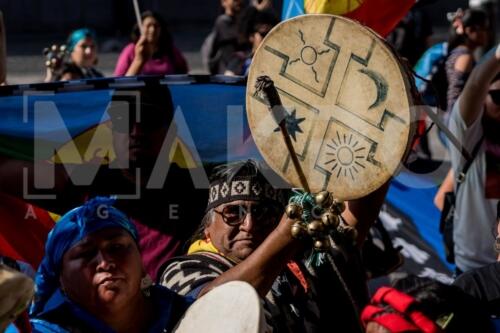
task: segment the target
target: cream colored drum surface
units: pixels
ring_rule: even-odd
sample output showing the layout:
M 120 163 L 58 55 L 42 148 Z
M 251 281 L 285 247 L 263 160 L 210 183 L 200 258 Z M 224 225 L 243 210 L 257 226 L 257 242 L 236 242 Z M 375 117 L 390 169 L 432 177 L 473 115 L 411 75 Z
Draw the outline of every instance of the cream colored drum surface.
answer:
M 293 143 L 294 148 L 312 192 L 327 190 L 333 193 L 336 198 L 343 200 L 359 198 L 377 189 L 394 175 L 407 151 L 414 127 L 410 109 L 413 104 L 411 85 L 405 70 L 398 58 L 382 39 L 370 30 L 346 18 L 329 15 L 304 15 L 281 23 L 268 34 L 254 56 L 248 79 L 246 103 L 249 124 L 255 142 L 267 163 L 293 186 L 302 187 L 278 127 L 269 110 L 267 99 L 255 89 L 256 78 L 265 74 L 273 80 L 286 112 L 286 127 Z
M 212 333 L 265 333 L 269 332 L 260 298 L 253 287 L 248 283 L 240 281 L 233 281 L 221 285 L 215 288 L 199 299 L 188 309 L 174 331 L 176 333 L 191 333 L 195 332 Z

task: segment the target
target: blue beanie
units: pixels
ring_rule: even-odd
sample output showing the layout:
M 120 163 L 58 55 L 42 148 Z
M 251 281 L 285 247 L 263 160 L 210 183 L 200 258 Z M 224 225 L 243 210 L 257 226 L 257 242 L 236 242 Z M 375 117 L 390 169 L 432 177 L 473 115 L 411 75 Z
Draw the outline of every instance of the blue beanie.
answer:
M 71 53 L 78 42 L 83 39 L 89 37 L 93 39 L 94 41 L 96 40 L 96 36 L 93 30 L 86 28 L 82 28 L 72 32 L 69 36 L 67 42 L 67 49 L 69 53 Z

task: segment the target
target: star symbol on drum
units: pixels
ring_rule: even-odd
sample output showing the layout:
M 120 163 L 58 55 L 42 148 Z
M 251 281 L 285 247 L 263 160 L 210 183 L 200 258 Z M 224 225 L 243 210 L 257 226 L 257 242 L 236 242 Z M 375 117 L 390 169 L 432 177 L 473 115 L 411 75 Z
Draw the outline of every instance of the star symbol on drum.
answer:
M 326 161 L 325 165 L 332 164 L 331 169 L 332 172 L 337 170 L 336 177 L 345 176 L 349 175 L 353 181 L 355 178 L 355 173 L 359 173 L 358 167 L 365 169 L 365 165 L 361 163 L 366 157 L 362 155 L 367 148 L 358 146 L 359 142 L 353 138 L 353 134 L 350 134 L 348 138 L 346 134 L 340 135 L 339 132 L 336 132 L 338 143 L 333 137 L 330 144 L 325 145 L 329 148 L 325 155 L 333 156 L 330 160 Z
M 290 61 L 289 64 L 290 66 L 294 64 L 299 61 L 300 61 L 307 66 L 309 66 L 314 75 L 314 80 L 319 83 L 318 77 L 318 73 L 314 66 L 318 59 L 318 57 L 331 51 L 330 49 L 318 50 L 314 47 L 310 45 L 307 45 L 304 36 L 303 32 L 299 29 L 299 36 L 303 46 L 300 52 L 300 56 Z
M 293 109 L 291 113 L 287 113 L 284 120 L 285 120 L 285 125 L 287 129 L 288 133 L 293 139 L 295 142 L 296 140 L 296 133 L 298 132 L 303 133 L 302 129 L 300 128 L 299 124 L 305 120 L 305 118 L 296 118 L 296 109 Z M 279 132 L 281 128 L 277 127 L 274 131 L 275 132 Z

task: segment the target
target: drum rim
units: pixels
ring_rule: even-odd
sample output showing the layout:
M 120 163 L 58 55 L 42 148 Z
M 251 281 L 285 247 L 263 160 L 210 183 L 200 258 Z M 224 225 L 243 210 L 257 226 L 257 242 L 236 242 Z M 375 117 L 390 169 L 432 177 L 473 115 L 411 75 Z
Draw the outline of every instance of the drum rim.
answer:
M 392 178 L 396 176 L 403 166 L 405 161 L 411 150 L 411 144 L 416 133 L 418 114 L 414 111 L 418 95 L 414 83 L 410 80 L 411 76 L 411 72 L 407 65 L 405 66 L 402 59 L 392 47 L 379 35 L 371 29 L 362 25 L 357 21 L 341 16 L 329 14 L 304 14 L 292 18 L 282 22 L 277 25 L 269 32 L 255 52 L 254 56 L 262 52 L 261 49 L 265 47 L 267 40 L 276 32 L 282 29 L 284 25 L 288 22 L 296 21 L 315 17 L 334 18 L 350 24 L 360 25 L 360 28 L 364 28 L 366 32 L 379 42 L 383 47 L 383 51 L 390 55 L 399 70 L 397 74 L 402 79 L 404 91 L 406 95 L 404 97 L 408 104 L 409 115 L 405 139 L 405 148 L 401 155 L 400 162 L 391 172 L 387 171 L 388 176 L 382 180 L 364 190 L 358 185 L 358 193 L 354 195 L 343 195 L 339 197 L 343 200 L 348 200 L 357 199 L 367 195 L 375 191 Z M 255 138 L 254 133 L 255 130 L 250 125 L 252 118 L 251 112 L 252 96 L 254 82 L 258 74 L 253 70 L 255 62 L 252 61 L 249 71 L 245 98 L 247 118 L 249 122 L 249 127 L 253 137 Z M 278 168 L 275 167 L 267 153 L 263 153 L 263 149 L 254 141 L 262 157 L 271 168 L 284 179 L 291 184 L 289 177 Z M 292 185 L 299 185 L 296 182 Z

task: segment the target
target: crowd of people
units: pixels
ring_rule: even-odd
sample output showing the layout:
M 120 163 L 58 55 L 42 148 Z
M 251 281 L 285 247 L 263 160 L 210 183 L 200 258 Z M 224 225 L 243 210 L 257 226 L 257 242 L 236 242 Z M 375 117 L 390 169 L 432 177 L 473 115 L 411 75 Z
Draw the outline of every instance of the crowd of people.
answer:
M 450 37 L 441 61 L 447 83 L 445 91 L 436 100 L 446 100 L 441 117 L 461 145 L 457 147 L 444 139 L 450 154 L 451 168 L 435 198 L 437 207 L 445 212 L 452 205 L 450 259 L 456 267 L 453 285 L 410 275 L 370 294 L 367 285 L 370 276 L 364 259 L 363 244 L 380 211 L 389 187 L 388 183 L 360 199 L 336 203 L 338 218 L 345 231 L 318 245 L 299 235 L 289 201 L 296 193 L 264 163 L 252 160 L 188 170 L 174 164 L 166 166 L 168 174 L 159 186 L 146 186 L 158 168 L 157 161 L 168 161 L 174 108 L 169 88 L 156 82 L 147 82 L 138 91 L 141 103 L 116 91 L 106 111 L 111 121 L 111 133 L 116 159 L 109 164 L 52 165 L 45 161 L 30 162 L 0 157 L 0 191 L 21 197 L 23 188 L 19 188 L 25 173 L 43 175 L 55 172 L 58 182 L 55 190 L 63 194 L 56 202 L 42 201 L 34 203 L 62 215 L 47 237 L 43 259 L 35 274 L 26 264 L 0 255 L 0 332 L 109 332 L 172 332 L 192 304 L 212 290 L 232 281 L 243 281 L 253 287 L 261 299 L 266 332 L 422 332 L 427 333 L 500 332 L 500 243 L 500 126 L 500 44 L 477 62 L 475 51 L 487 45 L 490 17 L 482 10 L 468 9 L 450 15 Z M 247 75 L 253 55 L 265 36 L 279 21 L 269 0 L 253 1 L 245 8 L 242 0 L 220 0 L 223 10 L 203 44 L 202 57 L 210 74 Z M 156 13 L 147 10 L 141 17 L 141 24 L 133 28 L 131 41 L 121 52 L 114 71 L 115 76 L 186 74 L 189 70 L 186 60 L 174 43 L 165 21 Z M 49 61 L 45 82 L 103 77 L 98 68 L 97 37 L 91 29 L 83 28 L 70 33 L 64 49 L 54 48 L 50 56 L 62 58 Z M 430 34 L 426 31 L 418 50 L 408 51 L 409 43 L 400 43 L 412 56 L 409 62 L 416 65 Z M 82 187 L 71 180 L 90 171 L 96 175 L 91 184 Z M 114 193 L 134 193 L 138 187 L 142 191 L 139 198 L 113 198 Z M 414 10 L 398 28 L 403 29 L 422 14 Z M 2 18 L 0 14 L 0 55 L 4 51 Z M 124 107 L 124 101 L 139 111 L 134 117 Z M 0 83 L 5 83 L 5 69 L 0 66 Z M 454 193 L 452 202 L 444 203 L 448 192 Z M 316 257 L 315 247 L 325 251 Z M 141 171 L 139 178 L 135 177 L 138 167 Z M 205 185 L 200 188 L 193 178 Z
M 248 6 L 244 8 L 242 0 L 222 0 L 221 4 L 224 13 L 217 18 L 212 31 L 207 37 L 201 49 L 202 59 L 207 71 L 213 74 L 236 75 L 246 75 L 254 53 L 264 37 L 279 21 L 278 16 L 272 6 L 271 0 L 259 1 L 255 0 Z M 186 74 L 190 71 L 185 57 L 175 44 L 166 22 L 158 13 L 151 11 L 144 11 L 141 16 L 141 25 L 135 24 L 132 30 L 129 43 L 121 50 L 112 76 L 161 75 Z M 61 81 L 103 77 L 103 75 L 96 67 L 98 63 L 97 37 L 94 31 L 88 28 L 81 28 L 70 33 L 66 42 L 60 52 L 57 44 L 46 51 L 46 72 L 45 82 Z

